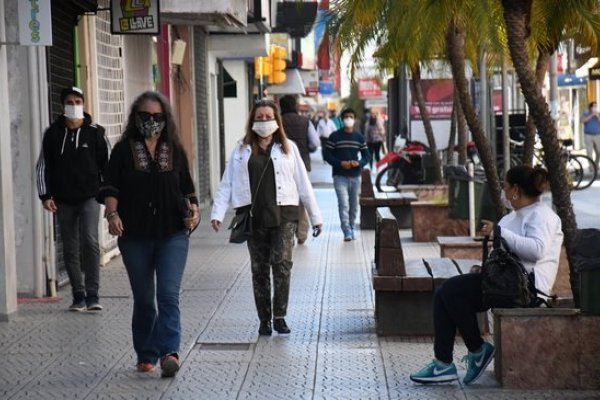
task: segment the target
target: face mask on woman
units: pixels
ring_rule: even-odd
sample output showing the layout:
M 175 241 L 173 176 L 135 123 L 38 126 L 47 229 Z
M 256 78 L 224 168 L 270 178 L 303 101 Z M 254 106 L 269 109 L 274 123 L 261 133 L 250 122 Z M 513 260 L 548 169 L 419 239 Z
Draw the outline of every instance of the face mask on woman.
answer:
M 252 126 L 252 130 L 261 137 L 265 138 L 271 136 L 278 128 L 277 120 L 255 120 Z
M 64 108 L 64 114 L 67 119 L 75 120 L 78 119 L 83 119 L 84 117 L 83 105 L 65 105 Z
M 510 209 L 508 210 L 513 210 L 514 208 L 510 201 L 507 198 L 504 190 L 502 190 L 501 193 L 501 202 L 505 208 Z
M 149 138 L 159 136 L 166 124 L 163 114 L 150 114 L 146 112 L 138 112 L 136 115 L 136 126 L 140 133 L 144 138 Z
M 343 121 L 345 127 L 348 128 L 354 127 L 354 118 L 348 117 L 346 118 L 344 118 Z

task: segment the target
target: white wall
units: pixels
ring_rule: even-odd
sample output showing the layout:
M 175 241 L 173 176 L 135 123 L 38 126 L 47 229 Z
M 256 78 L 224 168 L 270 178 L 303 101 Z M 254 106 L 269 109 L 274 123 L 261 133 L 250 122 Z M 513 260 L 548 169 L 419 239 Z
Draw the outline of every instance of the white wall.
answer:
M 447 149 L 448 145 L 450 126 L 450 120 L 433 120 L 431 121 L 437 148 L 439 150 Z M 413 120 L 411 123 L 411 129 L 410 133 L 412 141 L 419 141 L 427 145 L 428 145 L 428 141 L 426 137 L 424 128 L 421 120 Z
M 237 98 L 224 98 L 224 115 L 225 137 L 225 153 L 228 157 L 235 145 L 245 134 L 246 123 L 250 106 L 247 96 L 248 91 L 247 74 L 247 67 L 245 61 L 224 61 L 223 66 L 237 83 Z
M 153 89 L 152 63 L 153 49 L 152 37 L 147 35 L 123 35 L 124 53 L 124 79 L 125 86 L 124 90 L 125 94 L 125 112 L 128 116 L 131 104 L 138 95 L 145 91 Z

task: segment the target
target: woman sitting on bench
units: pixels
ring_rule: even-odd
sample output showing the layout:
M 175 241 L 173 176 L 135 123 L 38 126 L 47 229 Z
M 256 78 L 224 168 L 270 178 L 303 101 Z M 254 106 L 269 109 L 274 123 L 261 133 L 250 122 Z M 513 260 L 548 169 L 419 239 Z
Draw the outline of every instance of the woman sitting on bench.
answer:
M 547 170 L 523 165 L 511 168 L 506 175 L 503 193 L 503 203 L 511 212 L 503 217 L 498 223 L 502 230 L 502 235 L 511 251 L 519 257 L 528 272 L 535 272 L 535 287 L 545 293 L 550 293 L 556 278 L 563 236 L 559 217 L 548 205 L 540 201 L 540 196 L 547 187 Z M 437 291 L 434 296 L 434 327 L 435 331 L 434 348 L 435 359 L 421 370 L 411 375 L 410 379 L 419 383 L 434 383 L 454 381 L 458 379 L 456 366 L 453 362 L 453 349 L 457 328 L 460 333 L 468 350 L 467 361 L 467 371 L 462 383 L 469 385 L 480 377 L 493 358 L 495 350 L 493 345 L 484 341 L 481 336 L 476 313 L 488 310 L 482 303 L 481 274 L 471 273 L 449 278 Z M 494 223 L 485 220 L 480 233 L 490 235 L 493 231 Z

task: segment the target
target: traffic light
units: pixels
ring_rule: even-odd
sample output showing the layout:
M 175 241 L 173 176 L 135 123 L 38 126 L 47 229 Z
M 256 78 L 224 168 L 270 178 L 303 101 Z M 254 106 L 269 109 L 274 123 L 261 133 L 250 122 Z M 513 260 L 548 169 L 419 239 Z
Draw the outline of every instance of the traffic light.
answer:
M 283 46 L 272 45 L 269 53 L 270 65 L 270 74 L 268 74 L 268 84 L 278 84 L 282 83 L 286 80 L 286 76 L 285 72 L 286 64 L 285 57 L 286 59 L 286 50 Z
M 271 62 L 270 57 L 255 57 L 255 79 L 259 80 L 263 77 L 265 76 L 269 76 L 271 73 Z

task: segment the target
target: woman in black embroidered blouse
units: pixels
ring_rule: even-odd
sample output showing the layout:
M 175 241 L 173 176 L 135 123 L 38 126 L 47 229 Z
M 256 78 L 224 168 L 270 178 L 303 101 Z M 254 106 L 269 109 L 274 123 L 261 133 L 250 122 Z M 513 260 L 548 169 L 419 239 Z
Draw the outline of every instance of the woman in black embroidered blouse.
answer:
M 169 104 L 163 96 L 155 92 L 145 92 L 136 99 L 132 105 L 124 133 L 112 152 L 104 185 L 100 190 L 99 201 L 105 204 L 110 234 L 119 236 L 118 243 L 129 278 L 134 298 L 134 304 L 132 328 L 134 348 L 137 354 L 137 371 L 142 372 L 152 372 L 160 359 L 162 376 L 173 377 L 179 369 L 179 350 L 181 334 L 179 302 L 179 292 L 188 252 L 188 233 L 196 227 L 200 219 L 198 203 L 185 152 L 178 138 L 176 127 Z

